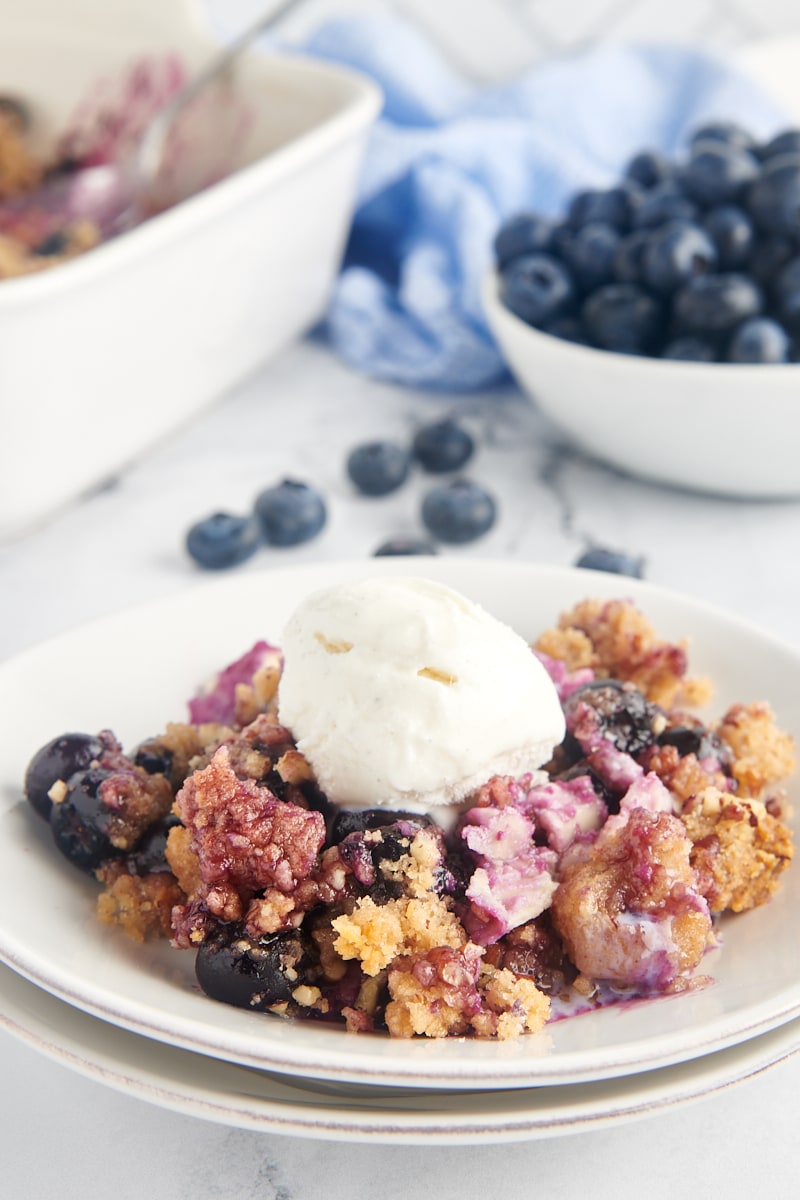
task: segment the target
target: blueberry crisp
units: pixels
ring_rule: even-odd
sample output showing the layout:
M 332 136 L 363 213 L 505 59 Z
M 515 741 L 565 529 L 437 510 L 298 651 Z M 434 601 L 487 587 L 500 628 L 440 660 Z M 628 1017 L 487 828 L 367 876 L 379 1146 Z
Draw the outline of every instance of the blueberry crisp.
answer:
M 138 942 L 161 936 L 195 957 L 198 986 L 212 999 L 263 1013 L 337 1023 L 351 1032 L 387 1032 L 392 1036 L 511 1038 L 540 1029 L 549 1020 L 629 996 L 674 994 L 704 986 L 703 958 L 718 942 L 720 919 L 769 902 L 794 854 L 784 784 L 794 768 L 794 745 L 764 701 L 735 703 L 713 722 L 698 715 L 712 695 L 709 682 L 689 675 L 686 646 L 663 640 L 631 601 L 585 599 L 522 650 L 553 698 L 548 749 L 511 771 L 496 770 L 449 797 L 450 809 L 401 803 L 385 792 L 372 804 L 343 805 L 315 763 L 313 741 L 289 726 L 285 713 L 306 711 L 285 691 L 291 649 L 259 642 L 189 702 L 188 717 L 127 751 L 112 732 L 60 734 L 33 755 L 24 782 L 32 820 L 48 820 L 56 847 L 74 867 L 98 880 L 98 918 Z M 439 704 L 459 683 L 435 661 L 415 672 L 412 697 L 431 696 L 428 725 L 437 730 Z M 315 650 L 332 670 L 357 668 L 351 639 L 314 627 Z M 391 715 L 370 713 L 363 718 L 396 731 Z M 487 740 L 477 751 L 487 754 L 494 716 L 483 708 Z M 325 705 L 323 681 L 306 708 Z

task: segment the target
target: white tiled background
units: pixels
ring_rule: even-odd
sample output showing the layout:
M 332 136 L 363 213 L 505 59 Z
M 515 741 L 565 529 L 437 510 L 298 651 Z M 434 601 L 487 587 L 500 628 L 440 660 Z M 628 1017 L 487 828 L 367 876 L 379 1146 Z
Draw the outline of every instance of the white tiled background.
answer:
M 546 55 L 579 49 L 590 41 L 604 38 L 692 40 L 710 47 L 732 47 L 775 34 L 800 32 L 800 0 L 307 0 L 284 24 L 284 32 L 300 36 L 324 15 L 389 10 L 410 17 L 425 30 L 454 63 L 478 80 L 490 81 L 509 77 Z M 264 8 L 264 0 L 206 0 L 219 27 L 231 29 L 241 26 Z

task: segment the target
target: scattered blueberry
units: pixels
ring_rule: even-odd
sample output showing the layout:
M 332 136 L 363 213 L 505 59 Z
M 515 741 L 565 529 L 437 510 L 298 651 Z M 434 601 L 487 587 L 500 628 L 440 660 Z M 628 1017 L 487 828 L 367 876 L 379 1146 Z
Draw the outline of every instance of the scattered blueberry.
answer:
M 475 449 L 474 440 L 465 429 L 452 419 L 445 419 L 420 428 L 415 435 L 412 444 L 412 455 L 426 471 L 433 473 L 443 473 L 459 469 L 471 459 Z
M 189 554 L 198 565 L 207 569 L 225 569 L 239 564 L 250 558 L 261 545 L 261 530 L 258 522 L 253 516 L 240 516 L 220 511 L 192 525 L 186 537 L 186 548 Z
M 640 557 L 635 557 L 625 552 L 612 550 L 598 546 L 589 549 L 582 553 L 576 561 L 574 566 L 638 578 L 642 578 L 644 569 L 644 559 Z
M 254 506 L 264 539 L 268 545 L 282 547 L 294 546 L 307 542 L 321 532 L 327 520 L 326 505 L 321 495 L 308 484 L 285 478 L 281 483 L 262 491 L 257 497 Z
M 26 798 L 36 812 L 48 820 L 53 806 L 48 792 L 58 780 L 66 782 L 75 774 L 88 768 L 104 751 L 104 746 L 97 737 L 83 733 L 66 733 L 52 740 L 40 748 L 29 762 L 24 779 L 24 791 Z
M 356 446 L 349 454 L 346 465 L 347 473 L 352 483 L 362 494 L 372 496 L 384 496 L 396 490 L 407 480 L 411 466 L 411 455 L 407 448 L 395 442 L 378 440 Z
M 566 267 L 552 255 L 544 253 L 523 255 L 512 261 L 501 273 L 500 289 L 502 302 L 514 313 L 526 322 L 536 325 L 559 315 L 569 308 L 574 298 L 574 287 Z
M 382 543 L 373 553 L 373 557 L 404 556 L 414 556 L 418 555 L 427 556 L 434 555 L 439 552 L 432 543 L 421 538 L 413 537 L 394 537 Z
M 731 362 L 756 364 L 777 363 L 786 363 L 789 359 L 790 338 L 785 329 L 777 322 L 769 318 L 759 317 L 742 322 L 734 332 L 727 350 L 726 359 Z
M 464 544 L 475 540 L 490 530 L 496 520 L 496 505 L 492 496 L 479 485 L 467 479 L 457 479 L 447 484 L 431 489 L 424 498 L 421 512 L 423 524 L 434 537 L 445 543 Z
M 102 801 L 100 790 L 103 781 L 113 773 L 103 768 L 91 768 L 72 776 L 63 799 L 51 807 L 50 824 L 56 846 L 73 865 L 90 874 L 106 860 L 120 856 L 120 852 L 109 842 L 106 832 L 111 814 Z

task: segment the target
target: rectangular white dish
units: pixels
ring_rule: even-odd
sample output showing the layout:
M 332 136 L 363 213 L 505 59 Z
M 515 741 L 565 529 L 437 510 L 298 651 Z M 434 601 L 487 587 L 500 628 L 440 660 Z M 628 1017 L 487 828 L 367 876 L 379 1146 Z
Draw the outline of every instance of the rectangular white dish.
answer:
M 357 74 L 319 61 L 254 51 L 242 58 L 236 82 L 254 115 L 240 166 L 227 178 L 80 258 L 35 275 L 0 282 L 0 540 L 14 536 L 105 479 L 253 371 L 281 347 L 310 327 L 324 310 L 346 239 L 365 142 L 382 100 L 377 88 Z M 0 92 L 30 97 L 44 129 L 54 131 L 87 87 L 144 53 L 174 51 L 191 69 L 206 61 L 216 50 L 192 0 L 117 0 L 111 7 L 102 0 L 0 0 Z

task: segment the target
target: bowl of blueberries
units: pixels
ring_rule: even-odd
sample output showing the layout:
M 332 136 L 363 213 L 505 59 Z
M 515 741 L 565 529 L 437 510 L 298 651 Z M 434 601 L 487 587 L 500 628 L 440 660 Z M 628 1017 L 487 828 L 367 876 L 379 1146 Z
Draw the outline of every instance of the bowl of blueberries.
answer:
M 495 266 L 484 283 L 486 317 L 513 374 L 545 415 L 587 453 L 629 473 L 661 483 L 728 496 L 775 498 L 800 495 L 800 128 L 784 130 L 763 143 L 737 124 L 718 120 L 696 129 L 680 159 L 645 150 L 635 155 L 613 187 L 577 192 L 558 219 L 523 211 L 505 221 L 494 237 Z

